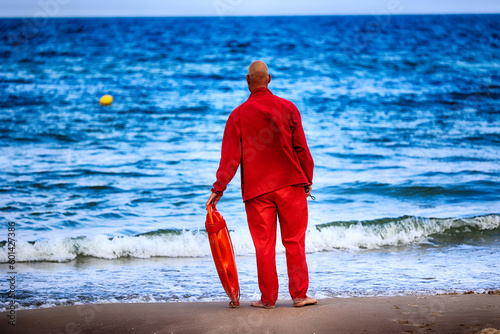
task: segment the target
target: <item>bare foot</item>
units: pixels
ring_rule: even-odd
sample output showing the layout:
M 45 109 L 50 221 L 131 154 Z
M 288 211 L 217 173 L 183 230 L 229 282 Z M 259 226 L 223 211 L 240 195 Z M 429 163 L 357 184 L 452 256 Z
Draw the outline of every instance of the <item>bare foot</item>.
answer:
M 302 307 L 308 305 L 313 305 L 318 303 L 318 301 L 314 298 L 306 296 L 304 298 L 296 299 L 293 300 L 294 306 L 295 307 Z
M 274 309 L 275 307 L 275 305 L 265 305 L 260 299 L 259 301 L 251 303 L 251 306 L 261 308 L 270 309 Z

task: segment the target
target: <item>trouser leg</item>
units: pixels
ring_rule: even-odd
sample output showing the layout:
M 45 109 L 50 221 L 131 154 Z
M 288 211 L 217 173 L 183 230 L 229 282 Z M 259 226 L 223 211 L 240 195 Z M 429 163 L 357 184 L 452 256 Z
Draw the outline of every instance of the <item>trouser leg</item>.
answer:
M 305 246 L 305 237 L 308 221 L 308 217 L 307 198 L 303 186 L 293 186 L 281 189 L 276 192 L 276 201 L 281 232 L 282 241 L 286 250 L 287 266 L 289 281 L 289 291 L 293 299 L 302 298 L 306 296 L 309 284 L 308 269 L 306 261 Z
M 272 194 L 266 194 L 245 202 L 248 223 L 250 231 L 256 251 L 259 288 L 262 294 L 261 299 L 266 305 L 275 305 L 278 294 L 278 278 L 276 268 L 275 254 L 277 219 L 277 212 L 275 203 L 271 200 Z

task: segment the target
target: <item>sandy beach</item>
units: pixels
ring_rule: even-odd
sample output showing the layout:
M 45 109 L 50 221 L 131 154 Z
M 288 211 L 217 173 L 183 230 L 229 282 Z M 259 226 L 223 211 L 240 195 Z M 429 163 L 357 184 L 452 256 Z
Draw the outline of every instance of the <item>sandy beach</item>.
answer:
M 16 312 L 16 326 L 9 325 L 6 312 L 1 313 L 0 332 L 5 333 L 209 333 L 415 333 L 500 333 L 494 329 L 500 329 L 500 296 L 489 294 L 466 294 L 460 295 L 409 296 L 320 299 L 318 305 L 301 308 L 293 308 L 290 301 L 279 301 L 276 308 L 271 310 L 252 308 L 249 301 L 244 301 L 239 309 L 229 309 L 226 302 L 187 302 L 177 303 L 91 304 L 31 310 L 21 310 Z

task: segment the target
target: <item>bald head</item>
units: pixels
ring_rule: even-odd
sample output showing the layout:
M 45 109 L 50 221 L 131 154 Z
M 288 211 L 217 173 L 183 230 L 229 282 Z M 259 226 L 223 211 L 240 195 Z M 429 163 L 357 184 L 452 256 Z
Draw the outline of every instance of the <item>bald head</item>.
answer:
M 269 74 L 267 65 L 263 61 L 258 60 L 251 63 L 248 69 L 247 80 L 249 90 L 252 91 L 257 88 L 263 87 L 267 87 L 271 80 L 271 76 Z
M 268 69 L 267 65 L 263 62 L 259 60 L 252 62 L 248 69 L 248 76 L 255 80 L 262 81 L 267 81 L 268 74 Z

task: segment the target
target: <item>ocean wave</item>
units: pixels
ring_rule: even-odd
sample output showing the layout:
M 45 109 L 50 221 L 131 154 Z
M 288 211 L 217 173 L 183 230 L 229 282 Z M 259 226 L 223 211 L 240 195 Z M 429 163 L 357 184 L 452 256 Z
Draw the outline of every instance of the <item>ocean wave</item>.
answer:
M 362 221 L 334 222 L 312 226 L 307 230 L 306 251 L 310 253 L 340 250 L 371 250 L 389 246 L 403 247 L 418 244 L 437 246 L 452 244 L 475 244 L 481 242 L 496 242 L 500 236 L 500 214 L 492 214 L 467 218 L 425 218 L 409 216 Z M 91 257 L 107 259 L 115 259 L 125 257 L 143 258 L 158 257 L 202 257 L 211 255 L 205 230 L 188 230 L 168 229 L 155 231 L 133 236 L 119 236 L 111 238 L 104 235 L 63 238 L 56 237 L 37 241 L 17 241 L 15 250 L 17 262 L 43 261 L 58 262 L 71 261 L 78 257 Z M 255 253 L 250 234 L 245 227 L 230 231 L 236 255 L 246 255 Z M 0 263 L 8 263 L 8 244 L 3 240 L 0 251 Z M 278 242 L 277 252 L 284 252 L 283 246 Z
M 334 222 L 320 225 L 316 225 L 316 229 L 309 232 L 310 249 L 317 251 L 327 251 L 335 249 L 375 249 L 386 246 L 402 246 L 416 244 L 429 244 L 433 245 L 446 244 L 475 243 L 490 238 L 500 237 L 500 215 L 492 214 L 488 215 L 466 218 L 426 218 L 411 216 L 404 216 L 397 218 L 386 218 L 367 221 Z

